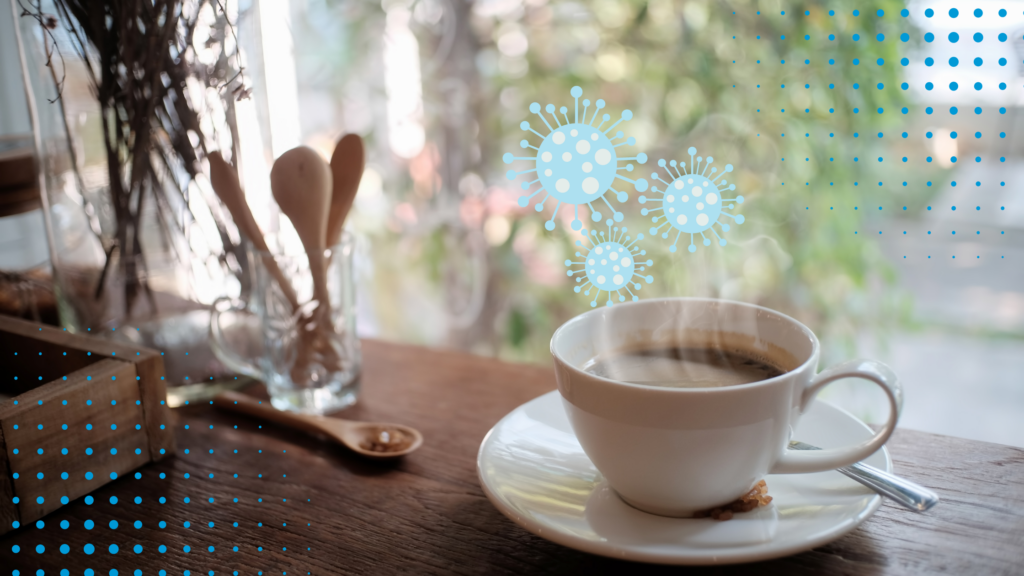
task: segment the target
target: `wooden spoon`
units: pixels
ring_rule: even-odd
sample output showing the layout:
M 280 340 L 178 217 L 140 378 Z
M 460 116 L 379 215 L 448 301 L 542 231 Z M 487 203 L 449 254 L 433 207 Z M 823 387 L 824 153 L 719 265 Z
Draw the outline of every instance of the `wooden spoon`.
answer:
M 292 413 L 275 409 L 267 402 L 258 400 L 250 396 L 232 391 L 226 391 L 217 395 L 213 400 L 215 406 L 260 418 L 317 436 L 324 435 L 360 454 L 371 458 L 384 459 L 399 457 L 410 453 L 419 448 L 423 441 L 422 434 L 417 430 L 407 426 L 385 423 L 361 422 L 321 416 Z
M 327 227 L 326 242 L 327 247 L 332 247 L 339 242 L 347 215 L 351 208 L 364 170 L 365 156 L 363 143 L 360 137 L 354 134 L 346 134 L 338 142 L 331 158 L 330 165 L 333 178 L 333 188 Z
M 297 385 L 307 378 L 306 370 L 311 365 L 313 351 L 319 351 L 325 367 L 332 371 L 341 369 L 341 363 L 328 335 L 332 330 L 329 296 L 326 283 L 325 238 L 332 183 L 332 175 L 326 162 L 312 149 L 300 146 L 284 153 L 275 162 L 271 171 L 271 187 L 274 197 L 282 211 L 292 222 L 307 254 L 310 271 L 314 285 L 313 299 L 317 301 L 317 307 L 313 313 L 300 319 L 298 323 L 299 337 L 296 360 L 291 369 L 291 378 Z
M 328 317 L 329 299 L 326 284 L 325 257 L 327 220 L 331 196 L 332 174 L 326 162 L 311 148 L 300 146 L 284 153 L 275 161 L 270 174 L 272 193 L 279 206 L 292 222 L 306 251 L 314 284 L 314 296 L 324 317 Z
M 247 204 L 236 173 L 233 167 L 224 160 L 219 152 L 211 152 L 208 157 L 211 183 L 215 192 L 225 205 L 239 229 L 262 254 L 262 258 L 269 273 L 276 280 L 294 312 L 299 308 L 298 299 L 292 287 L 269 252 L 265 239 Z

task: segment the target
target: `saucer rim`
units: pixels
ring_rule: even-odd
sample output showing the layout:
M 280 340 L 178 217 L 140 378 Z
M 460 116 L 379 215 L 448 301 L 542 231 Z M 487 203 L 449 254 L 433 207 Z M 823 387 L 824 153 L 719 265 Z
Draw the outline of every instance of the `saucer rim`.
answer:
M 484 493 L 495 508 L 517 525 L 535 535 L 565 547 L 600 556 L 636 562 L 669 565 L 706 566 L 740 564 L 775 559 L 805 552 L 834 541 L 853 531 L 877 512 L 882 503 L 882 496 L 876 493 L 862 512 L 855 517 L 839 524 L 815 538 L 781 547 L 772 547 L 772 540 L 754 547 L 743 546 L 748 550 L 733 552 L 727 547 L 716 548 L 710 554 L 671 554 L 624 549 L 609 542 L 596 542 L 558 531 L 533 520 L 519 517 L 498 498 L 484 479 L 481 463 L 485 449 L 494 433 L 506 420 L 532 402 L 539 402 L 549 396 L 558 397 L 559 393 L 557 389 L 536 397 L 516 407 L 498 421 L 487 433 L 481 442 L 476 459 L 477 479 Z M 824 400 L 816 399 L 814 403 L 821 403 L 855 421 L 870 434 L 875 433 L 869 426 L 846 410 Z M 893 473 L 893 463 L 887 447 L 883 445 L 881 450 L 886 462 L 884 471 Z

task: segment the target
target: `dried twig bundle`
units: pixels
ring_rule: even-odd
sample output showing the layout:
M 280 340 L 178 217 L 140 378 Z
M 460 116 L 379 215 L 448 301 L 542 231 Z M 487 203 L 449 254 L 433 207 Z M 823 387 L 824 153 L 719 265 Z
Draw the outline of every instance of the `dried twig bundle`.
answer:
M 144 213 L 152 202 L 165 237 L 183 233 L 187 222 L 174 216 L 175 210 L 188 212 L 189 185 L 200 170 L 198 160 L 206 154 L 206 141 L 195 102 L 197 89 L 213 88 L 222 93 L 234 147 L 237 143 L 237 132 L 233 125 L 233 100 L 248 95 L 237 51 L 237 39 L 220 0 L 146 0 L 138 3 L 112 0 L 54 0 L 56 15 L 44 14 L 38 1 L 31 7 L 20 0 L 24 15 L 33 17 L 48 31 L 44 38 L 49 66 L 59 94 L 63 83 L 63 70 L 56 72 L 53 53 L 61 54 L 50 30 L 61 21 L 86 69 L 100 108 L 112 206 L 117 226 L 113 238 L 102 238 L 107 261 L 94 290 L 97 299 L 101 296 L 112 262 L 118 262 L 125 282 L 125 313 L 129 315 L 138 296 L 145 293 L 154 312 L 156 303 L 146 280 L 146 260 L 140 240 Z M 202 49 L 220 48 L 219 57 L 213 65 L 201 65 L 196 58 L 195 35 L 198 24 L 212 15 L 216 18 Z M 225 251 L 240 253 L 240 248 L 232 242 L 220 220 L 216 222 Z

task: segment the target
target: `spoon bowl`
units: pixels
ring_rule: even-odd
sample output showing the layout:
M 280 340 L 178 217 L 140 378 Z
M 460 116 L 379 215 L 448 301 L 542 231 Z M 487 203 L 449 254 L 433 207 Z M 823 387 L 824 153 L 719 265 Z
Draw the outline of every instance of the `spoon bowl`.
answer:
M 388 423 L 369 423 L 346 421 L 321 417 L 322 419 L 336 421 L 325 425 L 337 426 L 336 422 L 344 422 L 344 430 L 339 430 L 339 434 L 345 434 L 347 439 L 345 444 L 361 455 L 372 458 L 385 459 L 401 456 L 412 452 L 419 448 L 423 441 L 422 434 L 416 429 L 403 425 Z M 350 444 L 358 442 L 358 445 L 354 447 Z
M 359 186 L 365 163 L 365 154 L 362 140 L 357 134 L 347 134 L 338 141 L 330 161 L 333 188 L 330 205 L 326 235 L 326 242 L 328 246 L 334 246 L 340 239 L 347 215 L 351 208 Z

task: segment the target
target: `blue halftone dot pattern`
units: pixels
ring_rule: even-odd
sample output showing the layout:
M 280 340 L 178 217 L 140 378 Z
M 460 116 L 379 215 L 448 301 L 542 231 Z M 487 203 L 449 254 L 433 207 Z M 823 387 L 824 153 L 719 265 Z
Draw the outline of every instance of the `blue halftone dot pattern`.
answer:
M 994 187 L 999 178 L 991 171 L 1009 167 L 1005 147 L 991 141 L 1006 139 L 1006 132 L 979 129 L 1008 123 L 1007 93 L 1024 86 L 1019 77 L 1024 61 L 1014 46 L 1024 40 L 1011 22 L 999 20 L 1008 16 L 1007 10 L 960 7 L 901 9 L 898 15 L 878 12 L 876 20 L 841 19 L 844 10 L 820 10 L 815 17 L 798 22 L 804 27 L 796 38 L 812 43 L 792 42 L 787 46 L 766 46 L 767 51 L 807 48 L 811 57 L 775 60 L 805 64 L 807 71 L 796 79 L 775 83 L 777 69 L 749 76 L 746 87 L 730 78 L 731 87 L 757 92 L 773 86 L 783 93 L 798 86 L 823 91 L 845 91 L 832 98 L 808 98 L 791 107 L 816 115 L 819 135 L 807 133 L 807 139 L 822 138 L 822 127 L 829 137 L 859 138 L 858 128 L 867 122 L 879 124 L 880 117 L 897 112 L 908 128 L 896 131 L 902 139 L 928 140 L 922 147 L 865 147 L 861 141 L 834 142 L 835 150 L 827 161 L 850 164 L 850 172 L 865 175 L 863 162 L 872 157 L 879 169 L 878 187 L 882 189 L 884 176 L 902 175 L 902 187 L 931 187 L 932 182 L 923 183 L 920 175 L 946 169 L 954 173 L 965 164 L 978 165 L 980 178 L 993 174 L 985 185 Z M 756 101 L 749 107 L 759 122 L 773 122 L 780 130 L 750 129 L 754 138 L 769 137 L 779 149 L 776 186 L 784 187 L 787 173 L 794 179 L 804 179 L 806 171 L 792 163 L 802 157 L 813 172 L 815 162 L 825 160 L 809 154 L 786 152 L 793 144 L 785 127 L 793 110 Z M 956 125 L 970 130 L 978 144 L 958 142 L 956 132 L 921 128 L 922 123 L 911 114 L 912 110 L 929 117 L 924 126 Z M 1008 220 L 995 217 L 996 208 L 983 206 L 977 210 L 992 228 Z M 878 91 L 880 103 L 891 102 L 888 106 L 871 106 L 861 93 L 870 86 Z M 764 57 L 755 54 L 744 61 L 721 59 L 720 64 L 761 64 Z M 734 40 L 744 35 L 758 39 L 769 37 L 736 29 L 726 32 Z M 809 217 L 816 218 L 813 196 L 801 210 Z M 858 181 L 828 183 L 833 186 L 858 188 Z M 978 198 L 990 197 L 995 190 L 981 188 Z M 896 56 L 879 57 L 878 51 L 892 53 L 889 48 L 897 48 Z M 844 217 L 845 209 L 830 210 L 832 217 Z M 898 209 L 902 200 L 894 200 L 891 209 Z M 889 81 L 873 78 L 876 74 L 885 75 Z M 972 232 L 974 236 L 984 236 L 985 230 Z M 836 45 L 844 39 L 852 41 L 844 46 Z M 874 230 L 871 234 L 882 237 L 882 230 Z M 878 132 L 879 141 L 890 135 Z M 829 17 L 825 23 L 819 18 L 827 13 Z M 835 66 L 836 76 L 826 66 Z M 891 231 L 904 237 L 903 230 Z M 900 226 L 896 221 L 882 223 Z M 830 52 L 842 50 L 842 56 Z M 747 13 L 761 13 L 750 8 Z
M 49 505 L 56 499 L 63 505 L 71 502 L 68 496 L 44 496 L 35 491 L 73 483 L 97 489 L 111 481 L 125 482 L 129 477 L 146 482 L 166 481 L 165 472 L 147 472 L 144 467 L 129 474 L 109 468 L 122 465 L 106 457 L 129 453 L 140 456 L 148 450 L 144 436 L 128 435 L 124 431 L 142 431 L 141 400 L 118 396 L 123 390 L 113 390 L 114 398 L 102 398 L 104 392 L 89 393 L 90 398 L 66 398 L 51 401 L 63 409 L 68 421 L 53 427 L 17 418 L 32 418 L 33 412 L 14 413 L 14 421 L 6 437 L 15 455 L 49 456 L 55 453 L 65 456 L 71 452 L 66 448 L 58 451 L 30 445 L 42 441 L 52 442 L 54 432 L 84 458 L 73 461 L 63 461 L 70 468 L 57 472 L 44 472 L 38 469 L 44 463 L 39 460 L 12 459 L 11 478 L 18 483 L 20 495 L 11 497 L 11 503 L 22 504 L 27 500 L 39 505 Z M 75 570 L 79 574 L 118 574 L 118 570 L 102 566 L 106 559 L 125 557 L 138 558 L 138 568 L 120 569 L 121 574 L 156 574 L 154 555 L 168 553 L 166 545 L 145 546 L 144 542 L 133 541 L 136 534 L 145 534 L 144 529 L 166 528 L 166 521 L 131 518 L 135 511 L 125 509 L 126 503 L 142 504 L 143 497 L 131 493 L 132 485 L 110 484 L 99 499 L 90 493 L 82 496 L 80 501 L 88 512 L 94 512 L 103 517 L 80 520 L 63 518 L 33 520 L 30 525 L 35 530 L 67 531 L 78 530 L 91 536 L 76 543 L 61 542 L 6 545 L 0 557 L 53 556 L 63 559 L 74 559 L 75 566 L 82 566 L 82 559 L 96 560 L 92 568 Z M 0 400 L 0 407 L 42 406 L 51 400 L 25 402 L 15 398 Z M 207 538 L 196 533 L 195 540 L 181 546 L 181 553 L 196 553 L 200 540 Z M 202 543 L 202 551 L 207 554 L 219 554 L 222 547 Z M 200 497 L 211 506 L 216 501 L 212 495 L 191 493 L 192 498 Z M 31 374 L 14 374 L 10 379 L 37 380 L 42 378 Z M 71 574 L 66 567 L 58 571 L 45 570 L 46 574 Z M 44 355 L 38 352 L 12 351 L 13 355 Z M 21 521 L 11 521 L 10 528 L 26 529 Z M 84 381 L 91 383 L 101 380 L 93 374 L 85 376 Z M 33 572 L 14 570 L 10 574 L 45 573 L 33 568 Z M 216 474 L 205 469 L 202 475 L 212 480 Z M 202 452 L 213 454 L 215 449 L 203 447 Z M 206 520 L 206 526 L 213 529 L 216 523 Z M 25 470 L 20 466 L 31 466 L 36 470 Z M 213 423 L 203 426 L 213 431 Z M 208 485 L 197 490 L 204 491 L 211 489 Z M 281 552 L 287 552 L 289 547 L 281 546 Z M 190 450 L 179 450 L 179 457 Z M 139 466 L 148 459 L 138 459 Z M 118 491 L 110 495 L 111 486 Z M 50 437 L 38 436 L 45 431 Z M 142 446 L 132 446 L 141 440 Z M 221 573 L 205 570 L 201 573 Z

